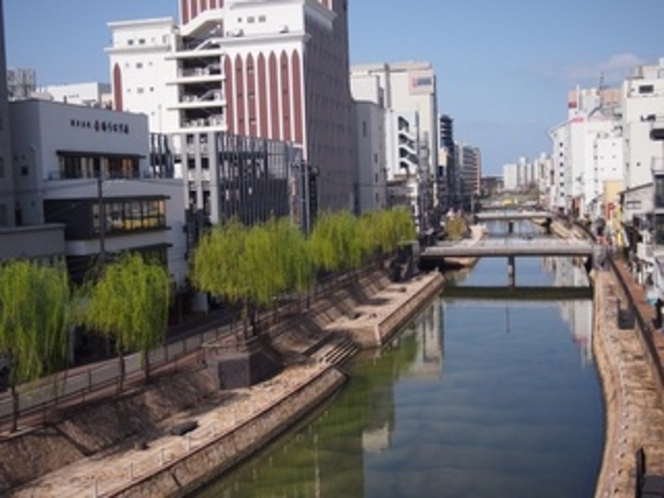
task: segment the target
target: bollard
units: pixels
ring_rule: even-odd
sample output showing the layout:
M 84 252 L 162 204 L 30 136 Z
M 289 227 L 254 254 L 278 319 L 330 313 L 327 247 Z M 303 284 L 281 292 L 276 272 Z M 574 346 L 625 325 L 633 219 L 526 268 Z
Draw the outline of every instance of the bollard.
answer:
M 130 462 L 128 465 L 128 480 L 131 481 L 133 480 L 133 462 Z
M 187 433 L 187 452 L 190 452 L 191 450 L 192 445 L 191 440 L 191 433 Z
M 98 480 L 95 476 L 93 488 L 93 496 L 94 498 L 98 498 Z
M 160 466 L 163 466 L 165 463 L 164 448 L 162 445 L 160 452 Z

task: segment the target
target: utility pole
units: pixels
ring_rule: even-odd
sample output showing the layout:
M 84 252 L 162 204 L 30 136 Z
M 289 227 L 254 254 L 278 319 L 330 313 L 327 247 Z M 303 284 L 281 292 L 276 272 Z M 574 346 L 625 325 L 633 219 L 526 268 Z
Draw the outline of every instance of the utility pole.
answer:
M 102 268 L 104 267 L 106 254 L 105 247 L 105 235 L 106 213 L 103 197 L 103 168 L 100 160 L 100 165 L 98 173 L 97 184 L 97 201 L 99 205 L 99 215 L 100 219 L 99 230 L 99 263 Z

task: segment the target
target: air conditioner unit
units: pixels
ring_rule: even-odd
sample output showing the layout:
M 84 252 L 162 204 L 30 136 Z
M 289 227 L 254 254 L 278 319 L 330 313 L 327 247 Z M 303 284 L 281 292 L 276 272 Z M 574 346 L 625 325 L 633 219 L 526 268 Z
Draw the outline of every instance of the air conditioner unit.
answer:
M 289 27 L 286 25 L 281 25 L 279 29 L 279 32 L 282 33 L 287 33 L 289 31 Z
M 239 37 L 243 36 L 244 33 L 242 29 L 237 29 L 233 31 L 233 36 L 238 37 Z

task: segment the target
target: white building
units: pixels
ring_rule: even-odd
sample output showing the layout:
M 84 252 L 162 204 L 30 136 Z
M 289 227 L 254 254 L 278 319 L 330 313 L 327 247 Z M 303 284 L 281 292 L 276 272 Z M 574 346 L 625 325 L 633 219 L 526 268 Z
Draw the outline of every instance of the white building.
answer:
M 631 77 L 626 80 L 623 85 L 623 128 L 625 163 L 625 187 L 631 189 L 652 182 L 652 169 L 655 161 L 661 161 L 664 153 L 661 143 L 651 140 L 650 133 L 654 121 L 664 122 L 664 59 L 660 59 L 659 64 L 651 66 L 640 66 L 635 69 Z
M 80 280 L 102 254 L 110 256 L 127 250 L 138 251 L 149 254 L 168 264 L 169 271 L 179 287 L 183 285 L 187 270 L 184 228 L 184 188 L 181 181 L 149 178 L 149 144 L 147 119 L 141 115 L 41 100 L 24 100 L 10 103 L 10 118 L 12 125 L 13 168 L 15 172 L 16 221 L 20 227 L 32 227 L 55 223 L 64 226 L 64 251 L 72 278 Z
M 170 56 L 176 49 L 178 43 L 177 26 L 173 18 L 158 18 L 154 19 L 114 22 L 108 24 L 112 34 L 111 47 L 106 48 L 110 63 L 114 108 L 121 111 L 145 113 L 148 117 L 149 131 L 157 133 L 174 133 L 180 128 L 179 111 L 177 107 L 179 98 L 179 89 L 175 82 L 178 72 L 176 60 Z M 206 78 L 221 85 L 221 76 L 219 72 L 216 76 Z
M 385 208 L 387 203 L 386 129 L 386 122 L 384 102 L 384 91 L 377 76 L 372 78 L 355 78 L 351 77 L 351 93 L 355 102 L 356 123 L 358 147 L 358 193 L 357 198 L 359 202 L 358 212 L 362 213 Z
M 436 78 L 432 65 L 427 62 L 404 62 L 400 63 L 381 63 L 351 66 L 351 80 L 355 82 L 364 79 L 374 80 L 377 76 L 380 86 L 384 92 L 384 102 L 385 108 L 398 114 L 409 115 L 417 115 L 417 123 L 418 135 L 414 137 L 418 148 L 416 152 L 422 169 L 432 180 L 438 173 L 438 126 Z
M 72 104 L 96 107 L 111 108 L 112 104 L 111 86 L 107 83 L 91 82 L 86 83 L 81 83 L 57 85 L 50 85 L 38 88 L 34 97 Z
M 355 206 L 356 158 L 355 126 L 348 77 L 348 30 L 346 2 L 287 0 L 276 2 L 248 2 L 244 0 L 208 1 L 180 0 L 181 23 L 176 24 L 170 19 L 159 19 L 111 23 L 113 45 L 107 50 L 110 57 L 115 108 L 147 113 L 152 131 L 199 134 L 211 132 L 227 132 L 231 134 L 299 144 L 303 151 L 303 161 L 318 170 L 320 204 L 323 209 L 351 209 Z
M 504 164 L 503 167 L 503 189 L 508 192 L 512 191 L 516 191 L 519 187 L 519 169 L 517 164 Z

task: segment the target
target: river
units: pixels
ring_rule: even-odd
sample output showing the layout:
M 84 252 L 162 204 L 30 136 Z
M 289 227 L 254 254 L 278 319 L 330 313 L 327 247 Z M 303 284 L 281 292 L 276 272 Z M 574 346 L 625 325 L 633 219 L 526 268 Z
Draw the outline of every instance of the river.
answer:
M 204 497 L 355 497 L 378 498 L 403 497 L 592 497 L 603 450 L 604 410 L 601 388 L 591 353 L 592 302 L 588 299 L 516 300 L 450 299 L 443 292 L 382 352 L 363 354 L 348 367 L 352 378 L 346 387 L 326 405 L 250 461 L 191 496 Z M 567 259 L 517 258 L 517 286 L 587 286 L 585 272 Z M 455 286 L 507 286 L 506 259 L 487 258 L 479 261 L 470 273 L 456 275 Z

